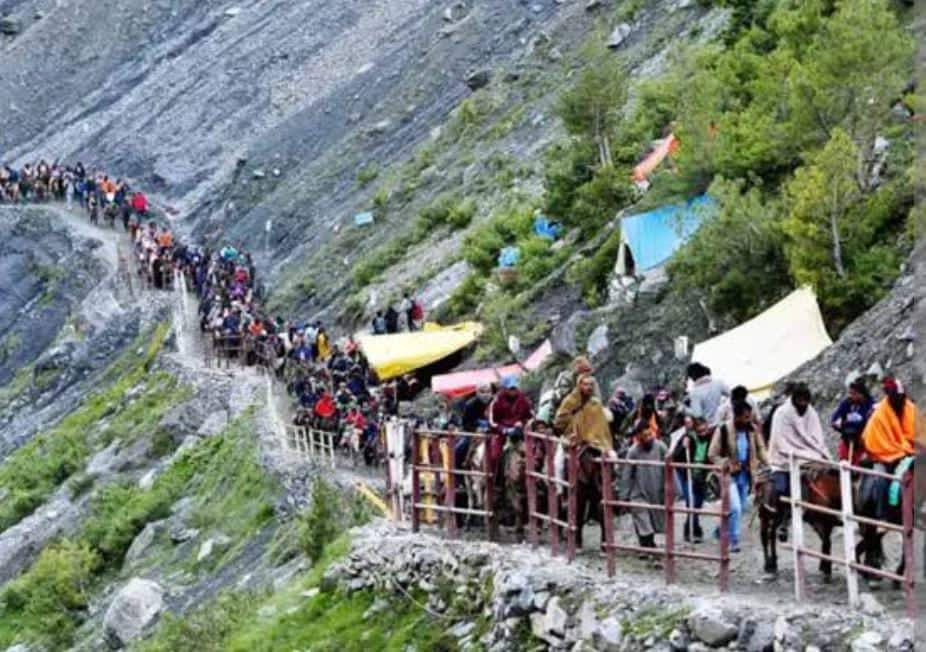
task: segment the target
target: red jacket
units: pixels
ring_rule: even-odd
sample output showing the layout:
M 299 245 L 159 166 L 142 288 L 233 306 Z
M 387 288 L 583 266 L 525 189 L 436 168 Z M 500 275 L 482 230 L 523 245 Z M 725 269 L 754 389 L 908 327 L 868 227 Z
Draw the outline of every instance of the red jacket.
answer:
M 133 210 L 139 213 L 143 213 L 147 212 L 148 208 L 148 202 L 146 196 L 142 193 L 135 193 L 135 194 L 132 198 L 131 205 Z
M 325 392 L 316 404 L 314 410 L 316 415 L 321 418 L 329 418 L 334 416 L 337 410 L 333 400 L 330 394 Z
M 496 397 L 491 406 L 491 420 L 494 425 L 500 428 L 508 428 L 513 427 L 519 422 L 525 427 L 533 415 L 532 403 L 523 392 L 519 391 L 512 398 L 506 389 Z

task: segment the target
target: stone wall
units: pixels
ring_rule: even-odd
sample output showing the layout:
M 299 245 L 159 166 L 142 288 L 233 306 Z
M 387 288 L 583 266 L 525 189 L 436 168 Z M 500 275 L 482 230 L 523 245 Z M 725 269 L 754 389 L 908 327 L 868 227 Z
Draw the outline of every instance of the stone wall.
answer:
M 328 590 L 360 591 L 371 590 L 389 597 L 415 600 L 435 618 L 442 618 L 463 649 L 513 650 L 518 649 L 586 650 L 692 650 L 723 649 L 759 652 L 766 650 L 889 650 L 897 652 L 913 649 L 912 624 L 894 620 L 873 609 L 870 613 L 805 606 L 778 607 L 749 596 L 696 595 L 679 588 L 667 588 L 657 581 L 647 584 L 620 578 L 608 579 L 604 573 L 580 563 L 570 563 L 526 546 L 503 546 L 482 542 L 449 541 L 424 533 L 415 534 L 380 520 L 353 532 L 353 548 L 345 560 L 329 569 L 323 586 Z

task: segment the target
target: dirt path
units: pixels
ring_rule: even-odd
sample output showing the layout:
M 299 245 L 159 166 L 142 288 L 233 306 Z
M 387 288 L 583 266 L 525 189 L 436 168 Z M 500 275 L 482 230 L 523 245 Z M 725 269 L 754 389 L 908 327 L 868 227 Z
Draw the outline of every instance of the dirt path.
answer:
M 302 457 L 288 446 L 284 424 L 291 421 L 291 400 L 280 385 L 255 369 L 234 364 L 227 368 L 207 367 L 204 354 L 205 343 L 198 327 L 198 302 L 178 278 L 171 306 L 177 349 L 170 357 L 187 371 L 194 381 L 209 384 L 221 379 L 223 387 L 230 387 L 228 401 L 234 405 L 259 405 L 255 433 L 264 466 L 283 480 L 291 504 L 296 508 L 308 502 L 313 479 L 321 474 L 345 489 L 360 482 L 379 489 L 385 484 L 380 470 L 349 466 L 349 461 L 340 458 L 336 467 Z M 731 557 L 730 593 L 753 599 L 765 599 L 777 604 L 790 604 L 794 601 L 793 560 L 791 552 L 779 546 L 779 576 L 771 582 L 764 579 L 762 551 L 757 524 L 750 511 L 743 519 L 742 552 Z M 63 206 L 48 205 L 74 233 L 103 242 L 97 252 L 112 274 L 120 268 L 120 256 L 131 256 L 129 241 L 121 231 L 91 225 L 80 212 L 68 212 Z M 815 563 L 807 560 L 807 601 L 828 606 L 843 606 L 847 604 L 844 573 L 837 567 L 831 583 L 824 583 Z M 693 591 L 708 594 L 716 591 L 718 566 L 710 562 L 678 560 L 676 570 L 678 584 Z M 649 583 L 662 581 L 663 571 L 652 562 L 624 552 L 618 559 L 617 574 Z M 598 527 L 590 524 L 585 529 L 586 548 L 578 553 L 577 562 L 604 574 L 604 557 L 599 553 L 600 537 Z M 890 612 L 902 613 L 904 606 L 902 592 L 886 587 L 875 596 Z M 703 525 L 706 541 L 696 546 L 678 541 L 680 549 L 715 553 L 718 548 L 711 534 L 715 524 L 707 520 Z M 625 543 L 635 543 L 630 518 L 625 516 L 616 520 L 617 539 Z M 899 543 L 889 536 L 887 540 L 890 564 L 899 560 Z M 149 290 L 133 287 L 134 300 L 140 303 L 150 300 Z M 834 532 L 834 552 L 842 549 L 842 532 Z M 684 517 L 677 515 L 676 532 L 682 532 Z M 819 546 L 815 535 L 808 533 L 808 544 Z M 510 534 L 503 529 L 502 538 L 511 540 Z M 133 272 L 128 280 L 137 284 Z

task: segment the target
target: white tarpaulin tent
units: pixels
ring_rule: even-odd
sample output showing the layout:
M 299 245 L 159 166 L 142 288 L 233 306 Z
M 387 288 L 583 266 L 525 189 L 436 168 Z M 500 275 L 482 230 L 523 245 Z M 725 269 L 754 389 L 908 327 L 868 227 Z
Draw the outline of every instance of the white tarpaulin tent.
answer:
M 811 288 L 807 287 L 795 291 L 756 317 L 729 331 L 695 346 L 691 361 L 702 363 L 711 369 L 713 377 L 727 382 L 730 386 L 744 385 L 754 394 L 760 397 L 768 394 L 775 383 L 807 361 L 815 357 L 832 343 L 824 325 L 815 294 Z

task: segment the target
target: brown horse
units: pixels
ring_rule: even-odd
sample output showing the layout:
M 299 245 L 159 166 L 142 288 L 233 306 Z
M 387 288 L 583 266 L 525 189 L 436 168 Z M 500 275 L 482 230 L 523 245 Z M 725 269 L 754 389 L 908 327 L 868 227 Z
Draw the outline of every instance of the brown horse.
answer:
M 776 543 L 778 530 L 790 513 L 789 507 L 777 497 L 770 480 L 764 483 L 762 493 L 763 499 L 759 509 L 761 538 L 765 562 L 764 569 L 767 574 L 774 576 L 778 571 Z M 837 511 L 841 510 L 841 492 L 838 472 L 829 468 L 810 467 L 801 474 L 801 498 L 804 502 Z M 803 519 L 817 534 L 821 540 L 821 554 L 831 555 L 833 529 L 841 524 L 841 520 L 831 515 L 805 509 Z M 828 560 L 820 560 L 820 570 L 826 582 L 832 578 L 832 562 Z

